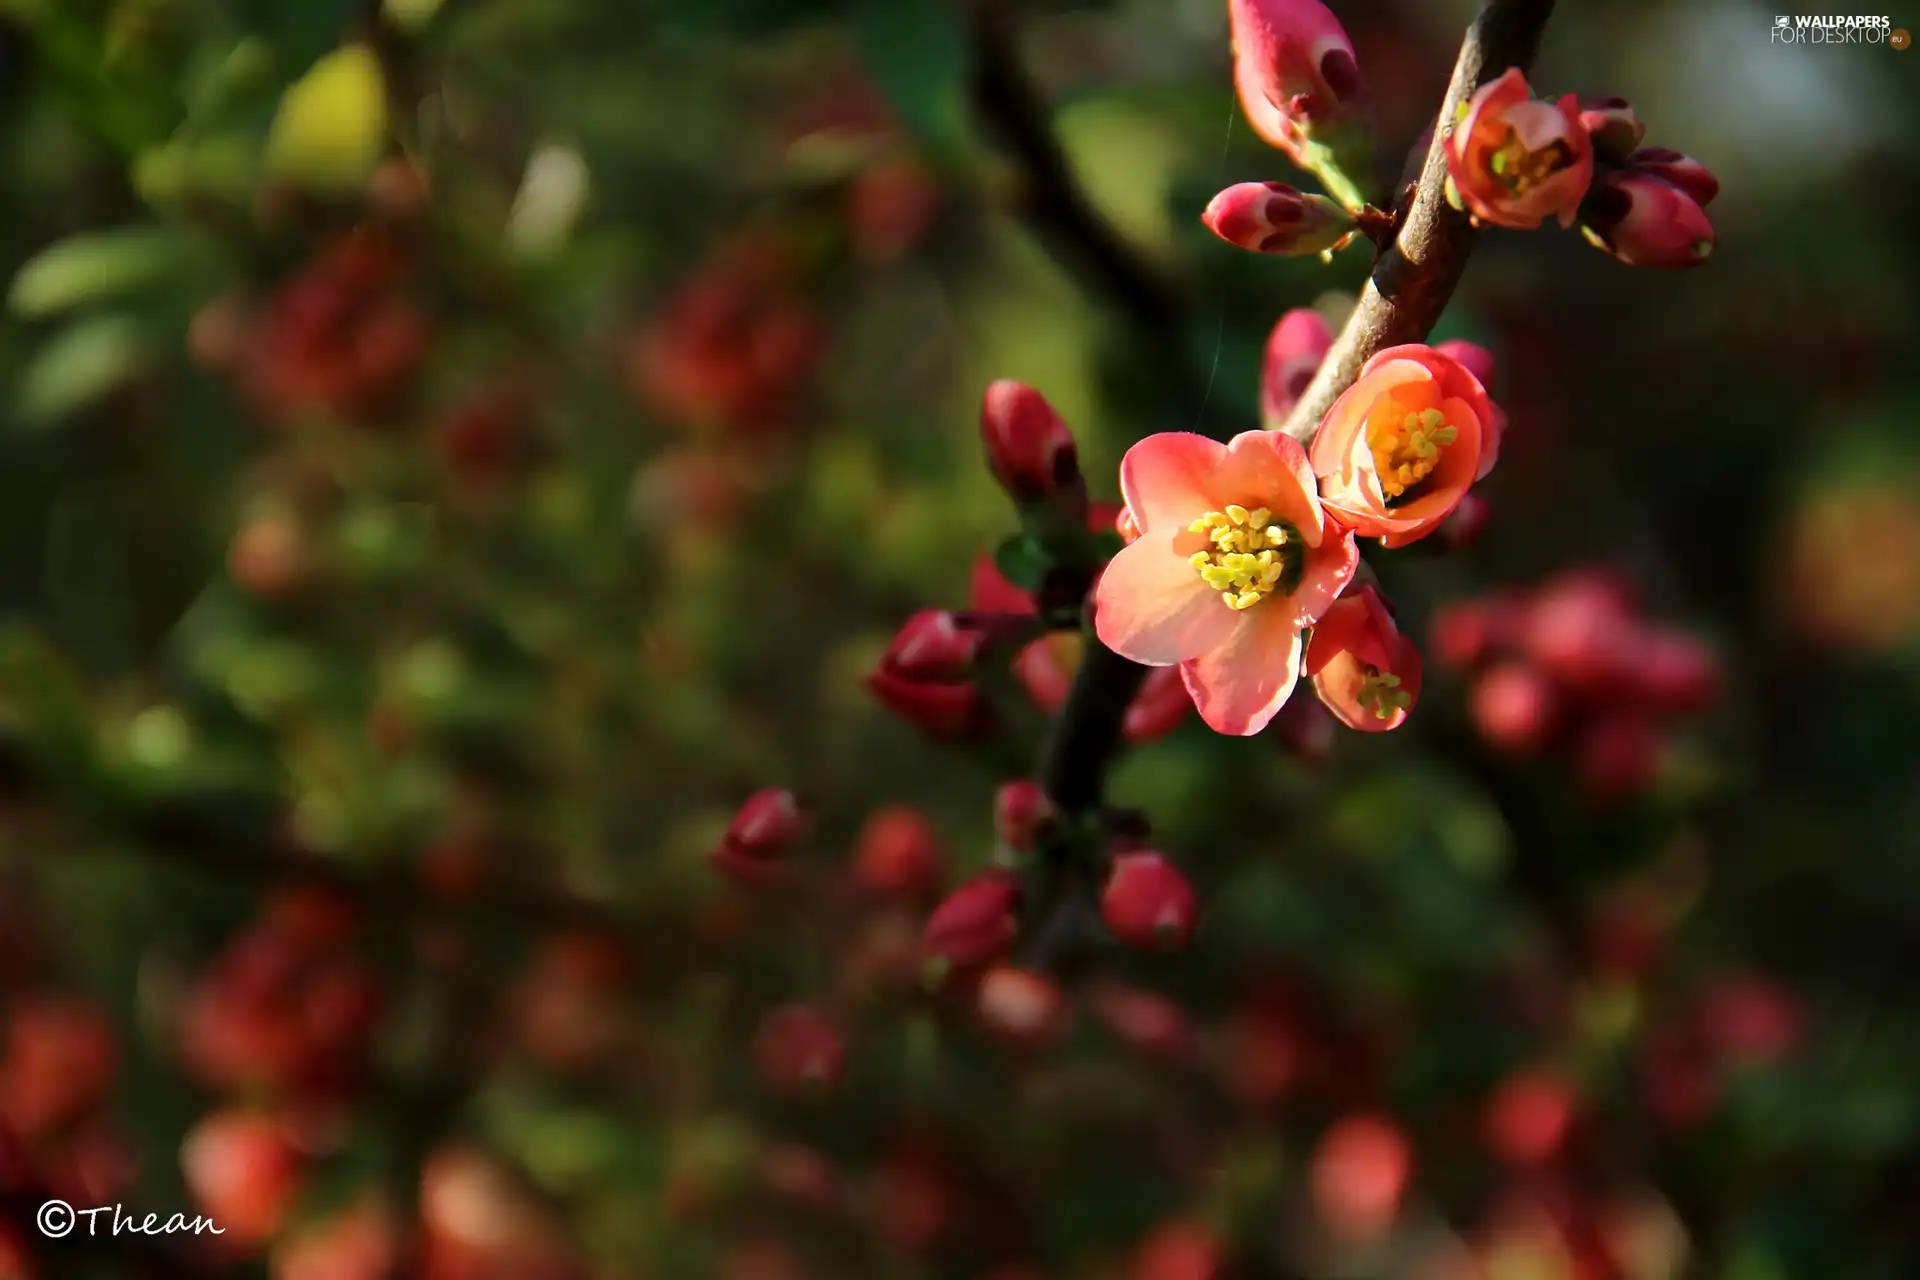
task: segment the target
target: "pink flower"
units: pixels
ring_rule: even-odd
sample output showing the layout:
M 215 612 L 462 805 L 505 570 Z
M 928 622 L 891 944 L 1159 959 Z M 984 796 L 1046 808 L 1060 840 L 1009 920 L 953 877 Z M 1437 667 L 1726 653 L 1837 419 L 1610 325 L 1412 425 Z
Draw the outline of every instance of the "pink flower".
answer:
M 1298 677 L 1303 645 L 1301 631 L 1320 617 L 1350 582 L 1358 564 L 1358 548 L 1350 533 L 1328 526 L 1302 446 L 1279 431 L 1244 432 L 1226 445 L 1193 433 L 1150 435 L 1130 449 L 1121 463 L 1121 488 L 1141 536 L 1110 561 L 1095 592 L 1095 629 L 1103 644 L 1138 663 L 1178 669 L 1203 719 L 1218 732 L 1245 736 L 1261 730 L 1287 700 Z
M 1296 308 L 1284 314 L 1271 332 L 1266 346 L 1262 372 L 1261 395 L 1263 425 L 1270 430 L 1280 429 L 1317 372 L 1335 338 L 1333 327 L 1323 314 L 1311 308 Z
M 1691 191 L 1650 171 L 1628 170 L 1609 174 L 1598 180 L 1581 210 L 1581 232 L 1589 242 L 1628 266 L 1681 270 L 1702 264 L 1710 256 L 1715 244 L 1715 229 Z M 1689 172 L 1688 177 L 1698 185 L 1698 179 Z
M 1364 732 L 1380 732 L 1397 728 L 1406 720 L 1422 689 L 1422 663 L 1416 646 L 1399 631 L 1385 602 L 1376 589 L 1368 585 L 1341 598 L 1316 625 L 1306 653 L 1305 668 L 1322 702 L 1344 725 Z
M 1530 230 L 1551 216 L 1570 226 L 1593 178 L 1593 147 L 1574 95 L 1568 94 L 1555 103 L 1534 100 L 1522 72 L 1514 67 L 1476 91 L 1446 141 L 1449 175 L 1465 209 L 1479 223 Z
M 1284 151 L 1304 168 L 1314 168 L 1308 147 L 1313 136 L 1354 117 L 1367 96 L 1350 40 L 1336 17 L 1319 0 L 1229 0 L 1235 59 L 1235 83 L 1243 108 L 1254 130 L 1268 143 Z
M 1202 214 L 1202 222 L 1220 238 L 1242 249 L 1263 254 L 1296 255 L 1327 252 L 1344 247 L 1357 233 L 1353 219 L 1338 203 L 1322 195 L 1303 193 L 1284 183 L 1274 181 L 1238 183 L 1217 193 Z
M 1425 345 L 1413 344 L 1384 349 L 1369 360 L 1352 386 L 1331 406 L 1312 444 L 1313 471 L 1320 477 L 1323 503 L 1334 520 L 1363 537 L 1381 537 L 1389 548 L 1406 545 L 1431 533 L 1457 506 L 1481 473 L 1488 437 L 1497 434 L 1495 412 L 1480 382 L 1460 361 Z

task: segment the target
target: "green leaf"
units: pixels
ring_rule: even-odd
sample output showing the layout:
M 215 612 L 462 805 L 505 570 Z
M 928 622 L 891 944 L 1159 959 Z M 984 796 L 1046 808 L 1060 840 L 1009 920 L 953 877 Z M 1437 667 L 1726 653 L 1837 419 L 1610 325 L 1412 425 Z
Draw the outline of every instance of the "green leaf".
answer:
M 267 166 L 275 174 L 315 188 L 351 189 L 367 179 L 386 145 L 388 123 L 384 75 L 377 57 L 366 45 L 348 44 L 320 59 L 300 80 L 288 88 L 270 130 L 266 150 Z
M 23 421 L 34 426 L 50 426 L 80 410 L 112 391 L 141 369 L 148 356 L 148 343 L 139 325 L 124 316 L 100 316 L 77 322 L 48 341 L 27 366 L 16 389 L 16 406 Z
M 1015 535 L 1003 541 L 996 550 L 994 559 L 996 568 L 1010 583 L 1030 593 L 1038 589 L 1051 562 L 1051 558 L 1041 543 L 1025 535 Z
M 870 73 L 904 124 L 932 150 L 949 153 L 960 149 L 966 141 L 965 94 L 968 40 L 958 7 L 949 0 L 858 0 L 851 21 Z
M 19 315 L 36 318 L 58 314 L 99 300 L 124 296 L 164 277 L 180 258 L 182 243 L 174 230 L 155 226 L 139 226 L 74 236 L 47 247 L 24 264 L 14 278 L 9 294 L 9 306 Z

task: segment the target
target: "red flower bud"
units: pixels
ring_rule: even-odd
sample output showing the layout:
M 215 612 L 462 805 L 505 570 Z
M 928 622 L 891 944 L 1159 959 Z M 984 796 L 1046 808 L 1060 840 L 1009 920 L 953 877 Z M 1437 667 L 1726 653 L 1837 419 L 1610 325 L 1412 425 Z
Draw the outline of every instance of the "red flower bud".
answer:
M 1215 1233 L 1197 1222 L 1173 1221 L 1158 1226 L 1136 1246 L 1129 1264 L 1126 1280 L 1217 1280 L 1224 1265 L 1222 1247 Z
M 206 1116 L 189 1132 L 181 1148 L 181 1166 L 188 1187 L 203 1212 L 225 1231 L 220 1243 L 244 1250 L 263 1243 L 277 1232 L 298 1195 L 304 1164 L 277 1124 L 265 1116 L 230 1111 Z
M 819 1009 L 803 1004 L 792 1004 L 770 1011 L 762 1017 L 751 1047 L 755 1069 L 764 1083 L 774 1091 L 791 1095 L 827 1091 L 839 1083 L 846 1065 L 846 1044 L 835 1022 Z
M 1553 685 L 1536 667 L 1512 662 L 1489 670 L 1476 681 L 1470 695 L 1469 712 L 1482 737 L 1498 749 L 1519 754 L 1532 754 L 1542 749 L 1555 729 L 1559 698 Z
M 1579 103 L 1579 122 L 1590 137 L 1594 153 L 1598 159 L 1616 163 L 1625 160 L 1638 145 L 1646 133 L 1646 127 L 1627 100 L 1619 96 L 1583 97 Z
M 1312 168 L 1310 144 L 1343 123 L 1360 117 L 1367 95 L 1349 37 L 1334 14 L 1318 0 L 1231 0 L 1229 8 L 1235 57 L 1235 82 L 1241 104 L 1253 128 L 1266 142 L 1287 152 L 1302 168 Z
M 1478 599 L 1453 601 L 1435 610 L 1429 626 L 1428 647 L 1444 666 L 1459 670 L 1475 666 L 1511 642 L 1516 625 L 1515 610 L 1509 601 L 1494 596 Z
M 1582 233 L 1589 242 L 1629 266 L 1663 269 L 1682 269 L 1699 265 L 1708 259 L 1715 245 L 1715 231 L 1696 198 L 1683 188 L 1650 172 L 1630 170 L 1609 173 L 1596 180 L 1580 211 Z
M 1140 1054 L 1176 1066 L 1191 1061 L 1197 1048 L 1193 1023 L 1178 1003 L 1157 993 L 1109 983 L 1096 987 L 1089 995 L 1090 1008 L 1118 1039 Z
M 1803 1037 L 1805 1018 L 1800 1002 L 1791 992 L 1769 980 L 1757 977 L 1735 977 L 1718 980 L 1702 994 L 1700 1005 L 1701 1030 L 1706 1040 L 1718 1051 L 1738 1063 L 1749 1065 L 1773 1063 L 1792 1053 Z
M 1000 966 L 991 970 L 982 978 L 977 995 L 977 1008 L 983 1023 L 1001 1038 L 1024 1047 L 1039 1048 L 1052 1044 L 1065 1032 L 1067 1019 L 1064 997 L 1057 983 L 1042 974 L 1009 966 Z
M 1268 430 L 1280 429 L 1318 370 L 1335 338 L 1333 327 L 1323 314 L 1311 308 L 1296 308 L 1285 313 L 1270 333 L 1265 350 L 1261 384 L 1262 422 Z
M 1486 1140 L 1495 1153 L 1509 1163 L 1521 1167 L 1540 1165 L 1554 1158 L 1563 1148 L 1576 1116 L 1577 1100 L 1568 1082 L 1545 1072 L 1526 1071 L 1516 1073 L 1503 1082 L 1488 1103 L 1483 1120 Z
M 1315 626 L 1305 657 L 1305 669 L 1320 699 L 1343 725 L 1366 732 L 1384 732 L 1403 724 L 1418 698 L 1422 683 L 1422 666 L 1418 649 L 1398 629 L 1384 600 L 1373 586 L 1364 586 L 1339 598 Z
M 1018 881 L 1010 872 L 995 870 L 976 876 L 947 896 L 929 917 L 923 930 L 921 949 L 928 960 L 944 962 L 949 969 L 963 970 L 979 967 L 1003 955 L 1011 948 L 1017 934 Z
M 1031 852 L 1042 824 L 1052 821 L 1055 814 L 1054 807 L 1038 783 L 1026 778 L 1003 784 L 995 794 L 995 822 L 1000 839 L 1008 848 L 1021 852 Z
M 1132 745 L 1143 745 L 1159 740 L 1174 730 L 1193 713 L 1194 704 L 1177 667 L 1160 667 L 1149 670 L 1123 719 L 1123 735 Z
M 1523 638 L 1527 653 L 1555 678 L 1576 691 L 1590 694 L 1611 693 L 1630 682 L 1640 635 L 1633 607 L 1620 584 L 1598 574 L 1567 574 L 1544 587 L 1527 607 Z
M 793 791 L 769 787 L 753 794 L 735 815 L 712 858 L 724 873 L 742 882 L 756 882 L 773 873 L 791 847 L 806 835 L 811 825 L 810 817 Z
M 1686 192 L 1702 209 L 1713 202 L 1720 190 L 1718 179 L 1700 161 L 1675 150 L 1657 147 L 1640 149 L 1628 156 L 1627 167 L 1655 176 Z
M 957 740 L 977 735 L 990 725 L 990 708 L 972 680 L 976 663 L 996 624 L 1014 621 L 993 615 L 963 615 L 941 610 L 926 610 L 911 616 L 892 640 L 878 667 L 867 679 L 869 690 L 894 712 L 938 739 Z
M 1202 214 L 1202 222 L 1220 238 L 1240 248 L 1266 254 L 1299 255 L 1332 251 L 1343 247 L 1357 233 L 1352 217 L 1340 205 L 1325 196 L 1303 193 L 1281 182 L 1251 182 L 1232 185 L 1216 195 Z
M 1131 946 L 1171 950 L 1184 946 L 1192 933 L 1197 913 L 1196 897 L 1189 881 L 1158 852 L 1146 850 L 1116 856 L 1101 901 L 1103 918 L 1116 938 Z
M 926 897 L 937 891 L 944 875 L 944 856 L 937 830 L 922 812 L 910 806 L 893 806 L 876 811 L 863 827 L 856 844 L 853 872 L 855 881 L 863 888 L 876 893 L 912 898 Z
M 1412 1153 L 1403 1132 L 1385 1117 L 1362 1115 L 1340 1121 L 1323 1136 L 1312 1159 L 1311 1182 L 1313 1201 L 1323 1221 L 1338 1235 L 1361 1240 L 1377 1238 L 1393 1225 L 1412 1166 Z
M 1711 649 L 1690 635 L 1680 631 L 1656 630 L 1643 635 L 1636 646 L 1632 674 L 1635 695 L 1653 712 L 1669 715 L 1684 715 L 1698 712 L 1712 703 L 1720 691 L 1721 666 Z
M 1076 446 L 1068 427 L 1039 391 L 1013 380 L 992 382 L 985 393 L 981 416 L 981 431 L 991 471 L 1005 490 L 1022 506 L 1044 504 L 1064 507 L 1077 522 L 1086 505 L 1085 485 L 1078 467 Z

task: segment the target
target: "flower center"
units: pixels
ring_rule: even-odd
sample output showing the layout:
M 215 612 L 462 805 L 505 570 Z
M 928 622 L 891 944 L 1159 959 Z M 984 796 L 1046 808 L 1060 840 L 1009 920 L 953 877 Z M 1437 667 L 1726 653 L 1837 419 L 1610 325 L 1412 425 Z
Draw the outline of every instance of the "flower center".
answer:
M 1400 688 L 1401 681 L 1399 676 L 1379 670 L 1367 664 L 1356 698 L 1360 706 L 1372 713 L 1379 720 L 1391 719 L 1395 712 L 1411 708 L 1413 699 L 1410 694 Z
M 1458 431 L 1437 407 L 1416 411 L 1396 412 L 1394 406 L 1385 406 L 1385 412 L 1373 413 L 1367 427 L 1367 439 L 1383 495 L 1389 501 L 1401 498 L 1430 475 L 1438 465 L 1442 449 L 1458 440 Z
M 1493 175 L 1507 190 L 1510 196 L 1517 197 L 1569 166 L 1573 158 L 1571 148 L 1562 140 L 1557 139 L 1539 150 L 1528 149 L 1516 130 L 1509 128 L 1502 144 L 1490 154 L 1489 167 Z
M 1206 534 L 1211 548 L 1194 553 L 1189 559 L 1208 586 L 1220 592 L 1229 607 L 1243 611 L 1276 591 L 1284 596 L 1296 589 L 1304 569 L 1304 545 L 1297 529 L 1283 522 L 1274 523 L 1269 508 L 1248 509 L 1230 504 L 1222 511 L 1209 512 L 1189 525 L 1189 532 Z

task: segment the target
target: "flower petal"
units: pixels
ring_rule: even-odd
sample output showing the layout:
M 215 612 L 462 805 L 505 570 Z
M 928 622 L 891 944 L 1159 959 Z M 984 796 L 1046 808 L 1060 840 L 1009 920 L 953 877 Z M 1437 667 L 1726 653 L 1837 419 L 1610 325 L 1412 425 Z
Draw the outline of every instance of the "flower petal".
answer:
M 1161 525 L 1183 527 L 1212 508 L 1208 482 L 1226 454 L 1226 445 L 1194 433 L 1160 433 L 1143 438 L 1128 450 L 1120 465 L 1120 482 L 1123 498 L 1143 533 Z
M 1211 486 L 1220 510 L 1227 503 L 1269 507 L 1276 517 L 1293 524 L 1303 535 L 1309 546 L 1319 546 L 1325 526 L 1317 495 L 1319 490 L 1304 447 L 1280 430 L 1261 430 L 1240 433 L 1231 440 Z
M 1302 635 L 1285 611 L 1261 605 L 1240 614 L 1240 626 L 1228 642 L 1180 665 L 1181 676 L 1203 720 L 1218 733 L 1247 737 L 1263 729 L 1286 702 L 1298 679 L 1302 653 Z
M 1232 635 L 1238 615 L 1223 602 L 1219 592 L 1208 587 L 1178 548 L 1185 544 L 1198 549 L 1201 538 L 1165 524 L 1126 546 L 1109 562 L 1095 590 L 1095 630 L 1102 643 L 1131 660 L 1151 666 L 1166 666 L 1191 658 L 1225 642 Z
M 1327 611 L 1352 582 L 1361 560 L 1354 532 L 1336 527 L 1322 545 L 1308 554 L 1301 582 L 1286 602 L 1293 626 L 1300 627 L 1311 625 Z

